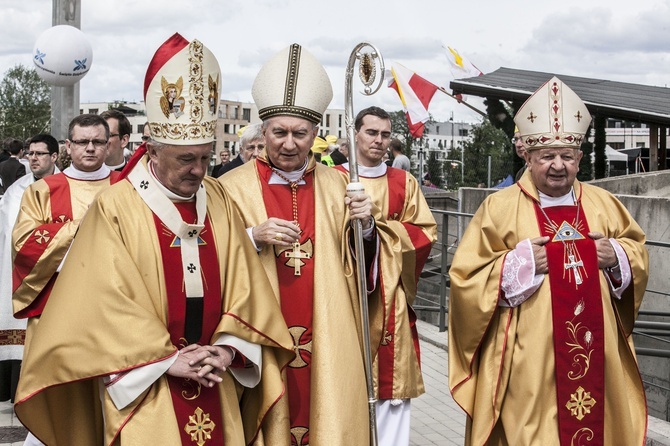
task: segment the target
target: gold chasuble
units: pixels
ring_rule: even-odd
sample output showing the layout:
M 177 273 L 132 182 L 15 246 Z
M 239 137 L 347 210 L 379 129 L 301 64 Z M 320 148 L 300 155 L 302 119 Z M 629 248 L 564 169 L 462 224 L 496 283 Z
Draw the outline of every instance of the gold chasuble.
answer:
M 451 286 L 449 306 L 449 382 L 454 399 L 468 413 L 465 445 L 644 445 L 647 420 L 646 399 L 633 348 L 632 331 L 648 278 L 648 259 L 643 232 L 622 204 L 603 189 L 574 181 L 576 205 L 540 208 L 537 191 L 527 171 L 518 184 L 488 196 L 468 226 L 450 268 Z M 520 241 L 542 235 L 552 237 L 546 247 L 550 272 L 535 293 L 516 308 L 499 307 L 501 274 L 505 257 Z M 604 271 L 598 269 L 594 243 L 588 236 L 589 231 L 602 233 L 620 243 L 630 263 L 632 274 L 631 283 L 620 300 L 611 293 Z
M 310 152 L 303 183 L 297 186 L 297 220 L 301 230 L 300 245 L 287 249 L 279 249 L 272 245 L 264 246 L 260 252 L 261 261 L 281 305 L 281 309 L 294 341 L 295 357 L 286 370 L 287 396 L 280 401 L 282 416 L 276 418 L 277 429 L 258 443 L 270 446 L 302 445 L 321 446 L 367 445 L 369 441 L 368 405 L 360 337 L 360 318 L 354 266 L 349 254 L 349 217 L 344 205 L 347 179 L 339 172 L 317 163 Z M 237 168 L 219 179 L 237 206 L 247 228 L 261 224 L 271 216 L 293 221 L 291 189 L 288 184 L 270 184 L 272 172 L 264 152 L 255 160 Z M 370 315 L 373 346 L 379 345 L 383 311 L 374 293 L 370 299 Z M 377 221 L 378 228 L 385 224 Z
M 15 253 L 13 276 L 13 305 L 15 318 L 38 317 L 42 312 L 58 274 L 57 270 L 68 251 L 81 220 L 96 196 L 110 185 L 119 176 L 118 172 L 110 172 L 110 175 L 103 179 L 90 181 L 71 178 L 64 173 L 49 176 L 32 184 L 25 192 L 22 198 L 21 209 L 13 233 L 13 242 Z
M 417 397 L 425 392 L 421 369 L 419 340 L 416 324 L 416 315 L 412 307 L 416 294 L 419 277 L 437 236 L 436 223 L 414 176 L 401 169 L 388 167 L 384 175 L 373 177 L 364 176 L 359 166 L 359 179 L 386 221 L 389 232 L 388 242 L 381 245 L 379 272 L 380 276 L 380 288 L 385 301 L 384 331 L 374 365 L 376 393 L 379 399 L 404 399 Z M 334 167 L 348 174 L 348 163 Z M 373 215 L 377 220 L 381 216 Z
M 195 194 L 206 200 L 206 215 L 196 243 L 203 271 L 203 315 L 200 343 L 210 343 L 224 333 L 262 346 L 261 381 L 255 388 L 243 390 L 230 373 L 225 373 L 221 384 L 209 389 L 198 389 L 197 385 L 164 374 L 127 406 L 118 410 L 105 388 L 102 378 L 124 373 L 172 357 L 185 343 L 188 313 L 184 283 L 186 274 L 202 274 L 189 266 L 184 272 L 178 246 L 182 241 L 153 213 L 130 181 L 122 181 L 112 186 L 94 202 L 82 224 L 34 335 L 34 343 L 25 358 L 16 398 L 15 410 L 22 423 L 47 445 L 190 445 L 197 446 L 244 445 L 264 436 L 265 421 L 272 418 L 273 409 L 285 391 L 280 372 L 292 358 L 292 343 L 269 284 L 238 215 L 217 181 L 205 178 L 203 185 L 205 194 Z M 198 198 L 195 202 L 176 205 L 185 224 L 192 224 L 201 205 Z M 145 160 L 134 169 L 147 169 Z

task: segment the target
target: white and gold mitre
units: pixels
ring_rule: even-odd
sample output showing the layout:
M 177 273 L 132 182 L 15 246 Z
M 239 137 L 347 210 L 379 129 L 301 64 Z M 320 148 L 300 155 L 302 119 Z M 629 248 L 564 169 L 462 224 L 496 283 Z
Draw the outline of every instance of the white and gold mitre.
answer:
M 214 141 L 219 105 L 221 77 L 219 65 L 214 55 L 199 40 L 194 40 L 190 43 L 179 34 L 175 34 L 159 47 L 150 63 L 145 77 L 144 92 L 147 119 L 153 139 L 162 143 L 176 145 L 194 145 L 208 143 Z
M 591 115 L 583 102 L 573 90 L 556 77 L 553 77 L 530 96 L 517 112 L 514 120 L 526 149 L 530 150 L 555 147 L 565 147 L 580 148 L 586 132 L 591 121 Z
M 332 99 L 333 94 L 331 84 L 325 69 L 313 55 L 297 44 L 293 44 L 274 55 L 261 69 L 254 82 L 252 89 L 252 95 L 259 111 L 259 116 L 262 120 L 279 115 L 289 115 L 304 118 L 316 124 L 320 123 L 322 116 Z

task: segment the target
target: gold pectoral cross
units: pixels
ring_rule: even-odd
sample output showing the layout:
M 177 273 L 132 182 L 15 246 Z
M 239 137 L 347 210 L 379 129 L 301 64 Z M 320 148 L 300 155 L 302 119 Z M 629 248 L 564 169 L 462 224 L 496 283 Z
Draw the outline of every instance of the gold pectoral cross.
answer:
M 572 268 L 575 279 L 576 284 L 578 285 L 582 284 L 583 281 L 578 268 L 583 266 L 583 261 L 575 261 L 575 255 L 568 255 L 569 263 L 564 263 L 565 270 L 569 271 Z
M 294 265 L 294 275 L 299 276 L 301 275 L 301 271 L 302 259 L 311 259 L 311 253 L 301 251 L 301 246 L 299 242 L 293 243 L 293 247 L 292 251 L 287 251 L 284 253 L 285 257 L 293 260 Z
M 309 239 L 302 244 L 298 242 L 293 243 L 291 247 L 284 247 L 280 248 L 275 245 L 275 255 L 278 257 L 282 255 L 289 260 L 284 265 L 294 268 L 294 275 L 299 276 L 301 275 L 301 268 L 305 263 L 301 260 L 306 259 L 311 259 L 313 254 L 313 245 L 311 239 Z

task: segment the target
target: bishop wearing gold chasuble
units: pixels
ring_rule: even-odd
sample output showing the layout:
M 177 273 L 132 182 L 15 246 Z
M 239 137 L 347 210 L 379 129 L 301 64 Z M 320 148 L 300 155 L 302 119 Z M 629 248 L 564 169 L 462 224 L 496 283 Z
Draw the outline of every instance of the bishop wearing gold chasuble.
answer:
M 290 334 L 279 313 L 279 307 L 238 214 L 217 181 L 205 178 L 215 135 L 218 101 L 210 109 L 207 96 L 219 97 L 219 66 L 212 53 L 197 40 L 189 42 L 176 33 L 159 48 L 150 64 L 145 81 L 145 97 L 152 138 L 121 174 L 125 177 L 93 202 L 80 228 L 36 330 L 22 370 L 15 409 L 20 420 L 39 439 L 49 445 L 179 445 L 216 446 L 245 445 L 264 435 L 264 422 L 285 391 L 280 372 L 293 357 Z M 184 105 L 179 114 L 163 108 L 166 81 L 179 86 Z
M 585 105 L 567 85 L 554 76 L 523 104 L 514 118 L 526 150 L 527 170 L 518 183 L 487 197 L 467 227 L 450 268 L 451 286 L 449 306 L 449 382 L 454 399 L 467 412 L 466 445 L 644 445 L 647 419 L 646 400 L 632 341 L 632 331 L 647 283 L 648 259 L 643 231 L 620 202 L 607 191 L 575 180 L 582 154 L 579 148 L 591 118 Z
M 383 220 L 375 223 L 371 216 L 372 204 L 367 194 L 346 198 L 346 177 L 341 173 L 316 162 L 310 150 L 318 131 L 318 124 L 332 97 L 332 89 L 325 70 L 315 58 L 296 43 L 280 52 L 264 65 L 256 79 L 252 91 L 261 119 L 266 148 L 258 158 L 218 178 L 239 210 L 271 283 L 292 336 L 296 355 L 285 371 L 287 393 L 278 406 L 283 416 L 275 418 L 276 435 L 265 437 L 265 445 L 368 445 L 369 431 L 366 385 L 359 331 L 360 323 L 358 299 L 349 243 L 350 219 L 361 219 L 368 248 L 372 254 L 377 246 L 376 225 L 384 225 Z M 371 296 L 371 324 L 376 346 L 380 337 L 382 309 Z M 371 255 L 369 289 L 374 290 L 375 255 Z

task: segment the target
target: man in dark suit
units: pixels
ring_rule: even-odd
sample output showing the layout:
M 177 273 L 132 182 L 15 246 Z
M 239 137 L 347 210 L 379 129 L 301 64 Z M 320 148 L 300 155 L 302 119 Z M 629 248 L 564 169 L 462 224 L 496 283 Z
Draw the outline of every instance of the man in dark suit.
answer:
M 16 139 L 12 139 L 8 141 L 6 149 L 10 154 L 10 158 L 0 163 L 0 179 L 2 184 L 0 187 L 3 192 L 20 177 L 26 174 L 26 169 L 24 164 L 19 161 L 23 150 L 23 142 Z

